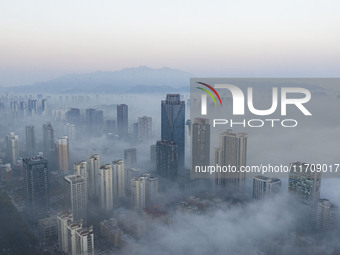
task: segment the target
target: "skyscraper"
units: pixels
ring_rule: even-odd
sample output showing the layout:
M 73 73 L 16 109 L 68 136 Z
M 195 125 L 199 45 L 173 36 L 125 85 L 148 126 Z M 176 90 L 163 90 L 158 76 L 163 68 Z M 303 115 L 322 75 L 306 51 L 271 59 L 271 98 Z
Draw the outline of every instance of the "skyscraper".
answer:
M 131 198 L 132 208 L 135 209 L 144 209 L 146 205 L 146 189 L 145 185 L 146 185 L 144 177 L 133 177 L 131 181 Z
M 72 217 L 75 222 L 79 222 L 82 221 L 86 226 L 87 218 L 87 203 L 85 187 L 85 181 L 83 177 L 79 175 L 68 175 L 64 177 L 66 192 L 66 197 L 65 201 L 67 209 L 71 210 L 72 214 Z
M 158 194 L 158 178 L 154 177 L 150 175 L 146 175 L 144 174 L 145 177 L 147 177 L 146 180 L 146 206 L 151 206 L 152 204 L 150 203 L 155 202 L 157 194 Z
M 68 111 L 67 111 L 65 115 L 66 121 L 72 124 L 78 125 L 80 122 L 80 109 L 76 108 L 72 108 Z
M 82 255 L 94 255 L 94 236 L 93 227 L 91 226 L 92 227 L 78 229 L 76 232 L 76 247 L 77 247 L 75 255 L 81 254 Z
M 98 184 L 97 181 L 97 177 L 100 165 L 100 156 L 97 154 L 92 154 L 88 159 L 88 182 L 89 196 L 92 197 L 99 196 L 98 192 L 97 191 Z
M 154 177 L 150 177 L 148 174 L 132 178 L 131 183 L 131 196 L 132 208 L 137 209 L 142 209 L 146 208 L 155 197 L 158 192 L 158 179 Z
M 320 197 L 321 179 L 321 174 L 316 171 L 312 171 L 311 167 L 308 167 L 308 164 L 299 162 L 295 162 L 290 164 L 289 180 L 288 187 L 288 191 L 304 201 L 309 202 L 313 204 L 317 203 Z
M 149 141 L 152 137 L 152 118 L 150 117 L 144 116 L 138 118 L 138 142 L 142 143 L 143 142 Z
M 117 127 L 118 135 L 122 138 L 126 138 L 128 134 L 128 105 L 124 104 L 119 104 L 121 105 L 117 105 Z
M 77 231 L 82 229 L 82 222 L 77 222 L 69 221 L 67 224 L 67 232 L 68 250 L 67 254 L 74 255 L 76 255 L 81 254 L 76 251 L 78 250 L 77 243 Z
M 125 180 L 125 194 L 128 196 L 132 195 L 131 194 L 131 182 L 132 178 L 133 178 L 139 175 L 140 174 L 140 170 L 136 168 L 126 168 L 125 166 L 125 172 L 124 176 Z
M 92 227 L 84 228 L 82 222 L 73 222 L 72 215 L 67 212 L 61 212 L 57 214 L 58 234 L 58 243 L 60 248 L 64 254 L 75 255 L 94 255 L 94 235 Z
M 101 136 L 103 133 L 104 123 L 103 112 L 102 110 L 89 108 L 90 109 L 86 109 L 86 123 L 88 132 L 92 135 L 99 136 Z
M 333 230 L 337 229 L 339 226 L 340 220 L 340 209 L 329 201 L 328 199 L 320 199 L 318 202 L 317 206 L 316 225 L 316 230 L 318 233 L 322 233 L 324 234 Z
M 125 167 L 127 168 L 131 168 L 136 167 L 137 161 L 137 150 L 134 148 L 124 149 L 124 159 Z
M 58 156 L 59 170 L 62 171 L 69 171 L 69 148 L 68 137 L 66 136 L 61 137 L 63 138 L 58 138 L 57 144 L 58 152 Z
M 209 166 L 210 164 L 210 126 L 209 121 L 208 119 L 200 118 L 195 118 L 194 122 L 192 125 L 192 138 L 191 151 L 192 155 L 191 157 L 192 165 L 191 163 L 192 168 L 195 168 L 195 166 Z
M 177 144 L 178 148 L 178 167 L 184 167 L 185 145 L 185 102 L 180 100 L 180 94 L 167 94 L 166 100 L 162 100 L 161 105 L 161 140 L 166 140 Z
M 18 135 L 14 135 L 16 134 L 13 132 L 10 133 L 10 134 L 6 136 L 7 152 L 8 157 L 10 161 L 13 165 L 16 165 L 19 158 L 19 148 L 18 139 Z
M 279 179 L 275 178 L 271 178 L 264 176 L 256 176 L 253 180 L 253 198 L 256 199 L 260 199 L 266 197 L 271 197 L 279 192 L 281 188 L 281 182 Z
M 35 156 L 37 157 L 25 158 L 23 160 L 24 175 L 25 191 L 25 195 L 26 209 L 28 214 L 33 217 L 37 218 L 41 218 L 45 217 L 49 209 L 49 177 L 47 160 L 40 156 Z
M 85 185 L 86 195 L 88 195 L 88 177 L 87 166 L 87 162 L 85 161 L 80 161 L 73 164 L 74 168 L 74 174 L 76 174 L 82 176 L 84 179 Z
M 139 131 L 138 126 L 138 122 L 134 122 L 136 123 L 133 123 L 133 142 L 134 144 L 138 143 L 138 133 Z
M 35 133 L 34 126 L 30 125 L 25 127 L 26 143 L 26 152 L 27 156 L 34 156 L 36 152 L 36 146 Z
M 113 181 L 112 166 L 111 164 L 107 164 L 105 165 L 101 165 L 99 168 L 98 174 L 97 179 L 98 177 L 99 203 L 101 208 L 107 211 L 109 211 L 113 209 Z
M 156 163 L 156 145 L 154 144 L 150 146 L 150 160 L 154 167 L 155 167 Z
M 230 187 L 235 188 L 239 191 L 244 191 L 245 173 L 240 172 L 240 167 L 246 165 L 247 143 L 247 133 L 233 133 L 230 128 L 227 132 L 223 132 L 220 136 L 220 147 L 215 149 L 215 164 L 221 166 L 231 166 L 236 168 L 237 172 L 227 172 L 219 173 L 215 174 L 215 184 L 219 187 Z
M 178 172 L 178 146 L 176 143 L 168 141 L 157 141 L 156 148 L 156 169 L 157 173 L 161 176 L 169 179 L 174 180 L 177 178 Z
M 51 123 L 49 122 L 47 122 L 47 123 L 43 125 L 43 142 L 44 144 L 43 149 L 44 157 L 45 157 L 50 161 L 54 162 L 55 160 L 55 151 L 54 134 L 54 130 Z
M 114 199 L 121 198 L 125 196 L 125 182 L 124 171 L 125 173 L 124 166 L 124 161 L 122 160 L 114 160 L 116 161 L 112 161 L 113 173 L 113 189 Z
M 68 223 L 71 222 L 72 222 L 72 214 L 71 214 L 67 212 L 61 212 L 57 214 L 58 235 L 58 244 L 60 249 L 66 254 L 67 254 L 69 250 L 68 235 Z

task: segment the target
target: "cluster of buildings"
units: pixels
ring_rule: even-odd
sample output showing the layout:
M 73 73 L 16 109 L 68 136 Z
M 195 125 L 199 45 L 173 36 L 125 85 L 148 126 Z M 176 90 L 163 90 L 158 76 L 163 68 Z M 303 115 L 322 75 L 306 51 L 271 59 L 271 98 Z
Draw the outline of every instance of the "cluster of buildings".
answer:
M 66 111 L 59 110 L 54 113 L 64 122 L 64 136 L 55 139 L 53 125 L 49 122 L 43 124 L 43 132 L 42 153 L 39 153 L 36 138 L 35 127 L 31 125 L 25 126 L 26 150 L 23 159 L 19 154 L 19 136 L 12 132 L 6 136 L 7 158 L 9 162 L 5 164 L 0 162 L 0 179 L 10 179 L 12 165 L 22 165 L 25 194 L 25 212 L 34 220 L 38 222 L 39 230 L 45 243 L 58 239 L 58 247 L 64 254 L 95 254 L 94 229 L 89 223 L 88 214 L 90 201 L 94 201 L 99 210 L 109 215 L 124 201 L 130 201 L 129 209 L 142 215 L 147 219 L 158 222 L 169 223 L 169 213 L 156 207 L 160 178 L 176 183 L 185 173 L 185 148 L 186 134 L 191 136 L 191 174 L 194 166 L 208 167 L 212 162 L 216 165 L 225 166 L 230 165 L 236 168 L 236 172 L 218 172 L 210 176 L 204 173 L 195 177 L 208 179 L 214 192 L 232 190 L 241 193 L 245 192 L 246 173 L 238 170 L 247 164 L 247 133 L 234 133 L 231 129 L 219 134 L 219 144 L 211 151 L 210 126 L 208 118 L 196 118 L 191 122 L 185 120 L 185 103 L 178 94 L 168 94 L 161 104 L 161 139 L 150 147 L 150 159 L 155 171 L 146 173 L 138 169 L 137 152 L 136 148 L 124 149 L 124 158 L 102 163 L 99 153 L 91 155 L 86 159 L 71 164 L 69 142 L 78 138 L 76 130 L 84 124 L 88 133 L 97 137 L 107 133 L 114 134 L 121 140 L 144 144 L 152 138 L 152 118 L 147 116 L 139 117 L 137 122 L 133 123 L 133 131 L 129 134 L 128 106 L 124 104 L 117 105 L 117 120 L 108 120 L 104 122 L 103 110 L 87 108 L 83 117 L 79 108 L 72 108 Z M 315 230 L 319 233 L 329 233 L 340 223 L 340 210 L 327 199 L 320 199 L 321 176 L 318 172 L 304 171 L 293 171 L 297 168 L 306 170 L 304 162 L 291 163 L 288 184 L 288 191 L 302 201 L 311 205 L 315 213 Z M 121 215 L 117 217 L 109 217 L 98 223 L 100 236 L 116 247 L 122 247 L 125 231 L 131 231 L 137 238 L 142 235 L 143 226 L 127 217 Z M 281 190 L 281 179 L 259 175 L 253 178 L 252 194 L 254 199 L 262 199 L 274 197 Z M 64 209 L 53 214 L 50 207 L 50 169 L 58 169 L 58 176 L 63 178 L 64 194 Z M 222 200 L 218 199 L 204 200 L 191 196 L 189 200 L 180 202 L 175 208 L 181 212 L 200 213 L 209 208 L 215 208 Z M 39 109 L 46 109 L 46 100 L 42 99 L 40 106 L 29 100 L 27 104 L 30 112 L 39 112 Z M 21 107 L 21 100 L 10 105 L 13 112 Z

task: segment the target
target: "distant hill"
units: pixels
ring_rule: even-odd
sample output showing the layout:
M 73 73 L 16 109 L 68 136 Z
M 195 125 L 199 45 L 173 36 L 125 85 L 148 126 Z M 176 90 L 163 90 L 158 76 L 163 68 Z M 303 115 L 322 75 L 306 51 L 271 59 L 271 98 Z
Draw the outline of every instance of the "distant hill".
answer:
M 1 91 L 6 91 L 20 93 L 137 93 L 166 92 L 189 91 L 190 79 L 190 74 L 186 72 L 165 67 L 159 69 L 155 69 L 144 66 L 133 68 L 127 68 L 117 71 L 99 71 L 91 73 L 81 74 L 70 74 L 51 80 L 42 82 L 38 82 L 31 85 L 6 88 L 2 88 Z

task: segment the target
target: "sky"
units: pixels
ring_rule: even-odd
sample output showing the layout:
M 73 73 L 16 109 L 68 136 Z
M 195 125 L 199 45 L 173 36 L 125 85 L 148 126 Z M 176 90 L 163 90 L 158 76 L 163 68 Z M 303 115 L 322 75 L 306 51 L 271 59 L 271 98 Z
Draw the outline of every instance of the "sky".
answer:
M 54 78 L 69 73 L 85 73 L 99 70 L 108 71 L 143 65 L 155 68 L 160 68 L 165 66 L 190 72 L 196 76 L 224 76 L 257 77 L 261 76 L 296 77 L 340 77 L 340 18 L 338 14 L 340 2 L 336 0 L 317 1 L 313 0 L 289 0 L 283 1 L 261 0 L 256 1 L 248 0 L 231 1 L 225 0 L 206 1 L 170 0 L 161 1 L 153 0 L 126 0 L 122 1 L 102 0 L 95 1 L 85 0 L 30 0 L 2 0 L 0 6 L 0 86 L 8 86 L 23 85 Z

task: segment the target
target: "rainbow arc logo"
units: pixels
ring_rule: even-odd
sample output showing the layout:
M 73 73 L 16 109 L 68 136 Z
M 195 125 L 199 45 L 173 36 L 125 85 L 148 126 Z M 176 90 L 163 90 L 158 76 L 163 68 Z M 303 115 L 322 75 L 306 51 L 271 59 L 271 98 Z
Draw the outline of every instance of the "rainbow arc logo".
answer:
M 197 82 L 197 83 L 206 87 L 210 89 L 217 97 L 219 101 L 221 106 L 222 106 L 222 102 L 220 97 L 216 90 L 211 86 L 205 83 L 199 82 Z M 210 91 L 204 88 L 200 87 L 196 87 L 196 88 L 201 90 L 207 93 L 213 100 L 215 104 L 216 106 L 217 104 L 217 103 L 214 96 L 213 95 Z

